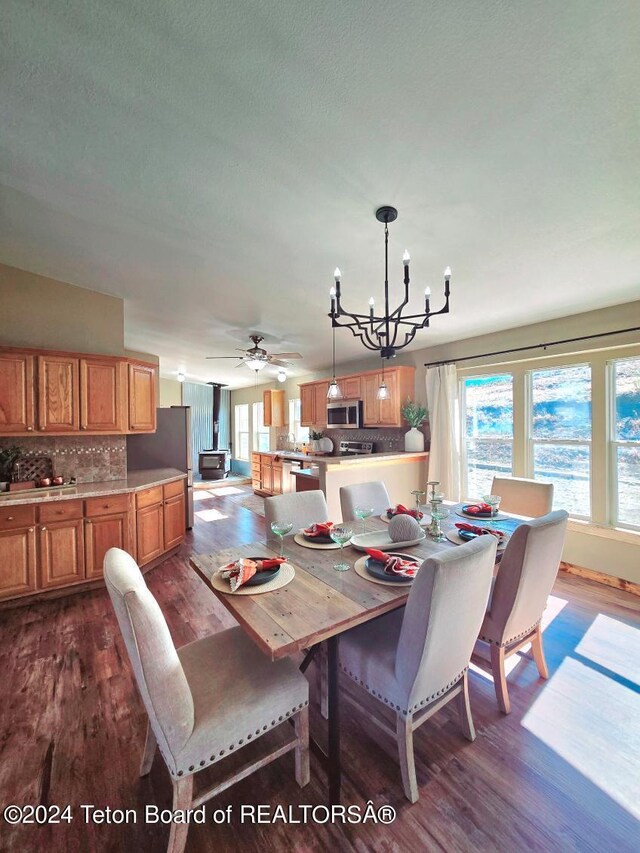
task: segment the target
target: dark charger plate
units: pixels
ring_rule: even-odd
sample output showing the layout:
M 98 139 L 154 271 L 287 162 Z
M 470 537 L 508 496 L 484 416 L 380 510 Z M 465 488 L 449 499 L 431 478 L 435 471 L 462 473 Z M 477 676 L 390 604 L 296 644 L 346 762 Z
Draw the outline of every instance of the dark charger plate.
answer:
M 491 512 L 482 512 L 472 513 L 468 511 L 469 506 L 474 506 L 474 504 L 462 505 L 462 512 L 466 513 L 468 516 L 481 519 L 489 519 L 494 517 Z
M 281 566 L 279 566 L 256 573 L 244 586 L 255 586 L 265 584 L 274 578 L 279 574 Z M 263 556 L 261 557 L 250 557 L 246 558 L 255 561 L 267 559 Z
M 489 534 L 477 534 L 471 531 L 457 529 L 457 532 L 460 538 L 465 541 L 471 541 L 474 539 L 484 535 L 491 535 Z M 507 538 L 503 535 L 498 541 L 499 548 L 503 546 Z
M 319 544 L 323 545 L 328 544 L 336 544 L 330 536 L 311 536 L 303 532 L 303 536 L 305 540 L 311 543 Z
M 383 563 L 372 558 L 368 557 L 365 563 L 365 568 L 369 574 L 378 579 L 385 581 L 396 583 L 411 583 L 414 579 L 414 577 L 409 578 L 391 575 L 385 572 Z M 403 559 L 407 559 L 407 555 L 397 553 L 389 552 L 387 556 L 397 556 Z M 415 560 L 416 567 L 420 565 L 420 560 Z

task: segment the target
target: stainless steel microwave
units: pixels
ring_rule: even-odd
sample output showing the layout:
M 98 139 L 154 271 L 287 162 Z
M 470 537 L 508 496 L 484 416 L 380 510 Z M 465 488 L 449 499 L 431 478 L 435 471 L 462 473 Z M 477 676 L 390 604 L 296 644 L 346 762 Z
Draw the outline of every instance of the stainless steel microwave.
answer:
M 362 414 L 363 410 L 363 404 L 361 400 L 340 400 L 327 403 L 327 428 L 344 429 L 357 429 L 361 427 L 363 418 Z

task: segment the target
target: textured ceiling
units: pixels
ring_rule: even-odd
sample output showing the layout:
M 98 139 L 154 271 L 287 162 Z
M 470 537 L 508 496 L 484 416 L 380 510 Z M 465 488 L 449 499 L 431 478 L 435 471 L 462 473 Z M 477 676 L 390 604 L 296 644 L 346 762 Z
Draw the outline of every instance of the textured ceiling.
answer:
M 401 214 L 391 229 L 391 271 L 400 293 L 402 249 L 410 248 L 416 306 L 426 283 L 439 293 L 442 268 L 452 265 L 453 311 L 415 339 L 420 347 L 636 299 L 640 292 L 640 148 L 639 144 L 640 10 L 637 1 L 547 0 L 465 2 L 302 0 L 212 2 L 208 0 L 3 0 L 3 41 L 0 60 L 0 261 L 126 298 L 126 345 L 159 354 L 165 376 L 181 368 L 192 378 L 252 384 L 250 371 L 204 361 L 204 355 L 229 353 L 255 328 L 304 355 L 299 374 L 328 365 L 330 347 L 327 294 L 336 264 L 342 268 L 345 304 L 361 310 L 382 288 L 382 228 L 372 214 L 380 203 L 396 204 Z M 337 335 L 339 361 L 363 355 L 362 347 L 345 330 Z

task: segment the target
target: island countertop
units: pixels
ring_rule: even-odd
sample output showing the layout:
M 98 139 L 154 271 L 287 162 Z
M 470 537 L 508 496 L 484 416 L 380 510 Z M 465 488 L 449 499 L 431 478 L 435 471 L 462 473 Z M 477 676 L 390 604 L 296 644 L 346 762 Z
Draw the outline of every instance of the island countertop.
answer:
M 187 477 L 187 473 L 171 468 L 129 471 L 125 479 L 77 484 L 71 487 L 54 488 L 30 489 L 20 491 L 0 493 L 0 507 L 22 505 L 36 503 L 84 498 L 99 497 L 110 495 L 136 492 Z
M 394 451 L 348 456 L 319 456 L 290 451 L 270 451 L 261 453 L 261 455 L 269 455 L 273 457 L 312 464 L 325 468 L 335 466 L 343 466 L 375 464 L 397 460 L 407 461 L 412 459 L 421 460 L 428 458 L 428 451 L 414 452 L 400 452 Z

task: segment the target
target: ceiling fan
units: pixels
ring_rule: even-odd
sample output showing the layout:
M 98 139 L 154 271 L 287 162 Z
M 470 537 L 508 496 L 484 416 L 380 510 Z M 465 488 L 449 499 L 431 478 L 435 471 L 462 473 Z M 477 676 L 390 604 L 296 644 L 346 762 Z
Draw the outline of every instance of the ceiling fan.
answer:
M 289 359 L 298 359 L 302 358 L 301 354 L 294 352 L 275 353 L 271 354 L 259 345 L 264 339 L 262 335 L 252 333 L 249 337 L 253 343 L 253 347 L 245 349 L 235 348 L 243 354 L 239 356 L 234 355 L 230 356 L 218 356 L 206 357 L 209 359 L 237 359 L 241 362 L 236 366 L 238 367 L 244 364 L 257 373 L 268 365 L 280 368 L 285 368 L 291 366 Z

